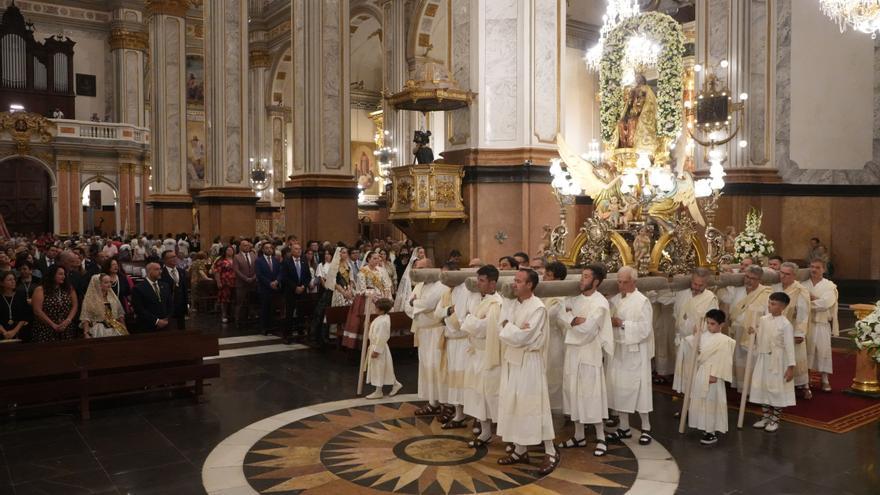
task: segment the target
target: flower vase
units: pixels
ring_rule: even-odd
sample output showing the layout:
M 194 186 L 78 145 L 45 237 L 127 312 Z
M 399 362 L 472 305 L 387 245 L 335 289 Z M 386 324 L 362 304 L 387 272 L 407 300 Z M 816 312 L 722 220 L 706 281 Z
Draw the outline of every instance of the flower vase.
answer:
M 878 379 L 878 364 L 869 353 L 867 349 L 862 349 L 857 351 L 856 362 L 856 368 L 851 387 L 843 392 L 853 395 L 880 399 L 880 379 Z M 861 320 L 868 316 L 876 307 L 872 305 L 860 304 L 853 304 L 851 306 L 857 318 Z

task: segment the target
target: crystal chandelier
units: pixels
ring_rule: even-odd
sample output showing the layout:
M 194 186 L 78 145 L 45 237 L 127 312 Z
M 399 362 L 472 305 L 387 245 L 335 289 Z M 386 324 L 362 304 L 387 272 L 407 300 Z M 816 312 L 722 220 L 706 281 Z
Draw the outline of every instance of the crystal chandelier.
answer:
M 845 31 L 848 25 L 857 31 L 872 35 L 872 39 L 876 39 L 877 34 L 880 30 L 880 0 L 819 0 L 821 10 L 826 15 L 838 23 L 841 33 Z
M 595 72 L 599 71 L 605 40 L 610 32 L 621 22 L 628 18 L 638 15 L 640 11 L 638 0 L 608 0 L 606 11 L 602 18 L 603 24 L 600 30 L 600 35 L 598 43 L 589 49 L 584 59 L 589 70 Z

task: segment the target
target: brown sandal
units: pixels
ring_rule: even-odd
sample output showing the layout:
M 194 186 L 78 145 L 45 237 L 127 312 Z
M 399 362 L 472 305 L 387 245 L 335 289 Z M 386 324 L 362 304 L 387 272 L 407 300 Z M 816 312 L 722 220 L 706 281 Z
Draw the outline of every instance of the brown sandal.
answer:
M 540 475 L 545 476 L 550 474 L 557 468 L 561 461 L 561 457 L 558 451 L 554 454 L 545 454 L 544 462 L 538 471 Z
M 438 406 L 433 407 L 429 404 L 427 404 L 421 408 L 417 409 L 414 413 L 414 415 L 419 416 L 432 416 L 437 415 L 440 411 L 440 407 Z
M 454 429 L 458 429 L 466 427 L 466 420 L 458 420 L 450 419 L 441 426 L 441 429 L 446 430 Z
M 530 463 L 528 452 L 522 454 L 518 454 L 515 452 L 513 452 L 508 455 L 500 458 L 497 461 L 499 465 L 511 465 L 519 463 L 528 464 Z

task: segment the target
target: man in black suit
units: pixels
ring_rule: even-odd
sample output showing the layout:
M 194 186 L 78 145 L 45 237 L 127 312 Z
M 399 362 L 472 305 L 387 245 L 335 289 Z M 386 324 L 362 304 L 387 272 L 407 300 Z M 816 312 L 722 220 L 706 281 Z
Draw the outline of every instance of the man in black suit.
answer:
M 297 242 L 293 242 L 291 246 L 291 256 L 283 261 L 278 279 L 285 297 L 286 315 L 286 321 L 283 334 L 286 343 L 290 343 L 290 334 L 296 322 L 299 326 L 296 333 L 303 334 L 302 321 L 295 322 L 294 317 L 296 305 L 304 296 L 311 279 L 311 275 L 309 267 L 305 260 L 301 258 L 302 250 L 301 245 Z
M 48 268 L 55 264 L 57 257 L 61 251 L 57 246 L 51 245 L 45 251 L 42 256 L 38 260 L 35 268 L 40 271 L 41 275 L 48 273 Z
M 261 254 L 257 259 L 254 264 L 257 286 L 257 292 L 259 296 L 260 304 L 260 317 L 264 335 L 268 335 L 273 329 L 274 325 L 273 310 L 272 306 L 273 298 L 273 294 L 277 292 L 280 284 L 279 277 L 281 265 L 275 257 L 274 247 L 272 242 L 266 241 L 261 246 Z
M 178 260 L 177 254 L 172 249 L 164 252 L 162 256 L 163 264 L 161 272 L 161 280 L 171 289 L 170 314 L 175 324 L 175 328 L 179 330 L 185 330 L 185 322 L 188 311 L 189 281 L 186 271 L 177 266 Z
M 136 318 L 136 329 L 141 332 L 151 332 L 169 329 L 169 311 L 171 295 L 167 285 L 160 281 L 162 268 L 157 262 L 151 262 L 146 265 L 146 278 L 137 284 L 132 291 L 132 301 Z

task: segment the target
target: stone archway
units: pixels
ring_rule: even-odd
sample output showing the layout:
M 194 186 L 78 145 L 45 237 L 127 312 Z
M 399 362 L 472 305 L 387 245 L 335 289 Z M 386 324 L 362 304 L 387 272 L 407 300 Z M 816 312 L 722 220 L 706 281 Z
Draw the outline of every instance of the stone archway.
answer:
M 106 198 L 102 198 L 102 206 L 92 209 L 84 204 L 78 211 L 79 224 L 82 232 L 95 231 L 95 228 L 100 227 L 100 231 L 105 234 L 118 231 L 123 227 L 120 223 L 120 197 L 119 188 L 117 184 L 103 176 L 94 176 L 83 181 L 80 185 L 80 198 L 82 198 L 86 190 L 90 185 L 97 184 L 101 184 L 103 189 L 109 189 L 113 196 L 113 213 L 109 214 L 105 211 L 103 203 L 106 203 Z
M 53 207 L 55 178 L 50 168 L 43 162 L 28 156 L 17 155 L 0 160 L 0 190 L 4 191 L 0 199 L 0 209 L 10 233 L 17 232 L 28 233 L 53 232 L 56 221 Z

